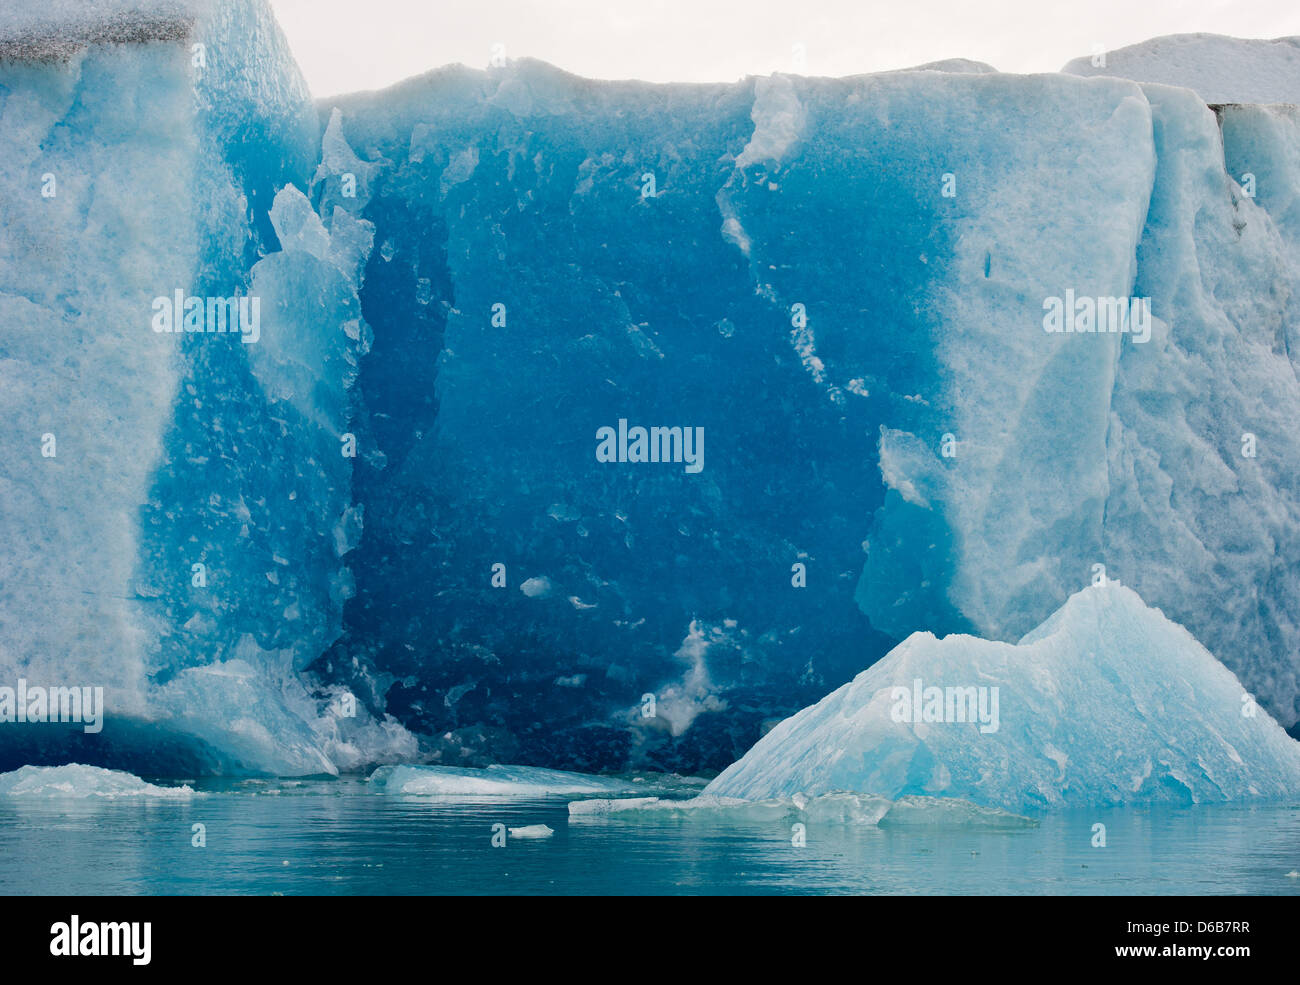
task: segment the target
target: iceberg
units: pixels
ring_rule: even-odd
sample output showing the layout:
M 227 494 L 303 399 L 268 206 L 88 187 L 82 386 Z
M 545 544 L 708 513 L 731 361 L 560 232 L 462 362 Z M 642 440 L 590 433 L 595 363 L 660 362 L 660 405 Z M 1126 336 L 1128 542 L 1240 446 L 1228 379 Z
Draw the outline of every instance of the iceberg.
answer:
M 1300 393 L 1294 353 L 1300 353 L 1300 148 L 1294 39 L 1253 43 L 1203 36 L 1161 39 L 1046 75 L 1012 76 L 960 59 L 842 80 L 781 75 L 703 86 L 590 81 L 528 59 L 480 71 L 452 65 L 382 90 L 313 102 L 265 0 L 64 0 L 0 13 L 0 448 L 0 684 L 105 688 L 105 727 L 98 738 L 29 723 L 0 731 L 0 767 L 76 760 L 149 774 L 330 774 L 389 764 L 526 762 L 585 772 L 723 769 L 773 724 L 810 704 L 918 631 L 973 634 L 1010 645 L 1057 610 L 1100 567 L 1190 630 L 1284 728 L 1300 724 Z
M 154 799 L 188 799 L 198 795 L 187 784 L 176 787 L 161 787 L 146 782 L 133 774 L 77 764 L 69 764 L 56 767 L 25 766 L 15 771 L 0 774 L 0 798 L 6 797 L 35 799 L 92 798 L 114 799 L 144 797 Z
M 1113 584 L 1086 588 L 1015 645 L 954 634 L 941 640 L 928 633 L 913 634 L 882 660 L 817 703 L 778 725 L 706 788 L 702 796 L 756 800 L 844 791 L 890 798 L 941 797 L 1019 813 L 1071 807 L 1099 807 L 1161 802 L 1183 805 L 1254 798 L 1294 797 L 1300 790 L 1300 746 L 1256 703 L 1235 677 L 1185 630 L 1145 604 L 1130 588 Z

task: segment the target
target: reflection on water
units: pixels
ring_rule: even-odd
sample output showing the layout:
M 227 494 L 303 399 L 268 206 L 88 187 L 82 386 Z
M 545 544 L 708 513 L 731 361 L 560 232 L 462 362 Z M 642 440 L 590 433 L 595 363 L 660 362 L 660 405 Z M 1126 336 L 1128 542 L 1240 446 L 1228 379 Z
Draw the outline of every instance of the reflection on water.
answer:
M 0 892 L 8 894 L 747 894 L 796 893 L 979 894 L 1300 894 L 1300 804 L 1088 811 L 1042 816 L 1039 826 L 1023 830 L 897 829 L 808 823 L 805 847 L 793 847 L 789 823 L 711 817 L 569 818 L 566 800 L 468 802 L 378 795 L 359 779 L 270 781 L 200 785 L 208 792 L 189 801 L 111 800 L 9 800 L 0 802 Z M 494 826 L 547 824 L 554 837 L 492 847 Z M 206 847 L 192 847 L 195 823 L 204 825 Z M 1104 825 L 1105 847 L 1094 847 L 1099 825 Z

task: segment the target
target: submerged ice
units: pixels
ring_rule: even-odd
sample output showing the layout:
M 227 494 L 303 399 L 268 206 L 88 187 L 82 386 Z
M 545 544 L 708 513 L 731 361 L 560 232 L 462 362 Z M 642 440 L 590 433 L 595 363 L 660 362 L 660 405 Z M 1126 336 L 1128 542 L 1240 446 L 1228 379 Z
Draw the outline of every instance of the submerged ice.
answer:
M 895 800 L 872 794 L 859 794 L 839 791 L 810 797 L 799 793 L 757 800 L 706 793 L 685 800 L 655 797 L 585 799 L 569 803 L 570 823 L 618 821 L 636 823 L 663 821 L 702 821 L 709 824 L 768 825 L 774 822 L 877 826 L 883 828 L 989 828 L 1013 830 L 1033 827 L 1037 822 L 1028 817 L 958 799 L 908 795 Z
M 313 102 L 263 0 L 114 1 L 0 15 L 0 447 L 0 684 L 106 688 L 103 740 L 30 725 L 0 735 L 0 764 L 81 760 L 146 772 L 326 773 L 426 758 L 458 769 L 503 760 L 582 770 L 724 768 L 771 726 L 859 672 L 916 630 L 1016 640 L 1046 618 L 1102 567 L 1198 637 L 1284 727 L 1300 720 L 1300 389 L 1295 372 L 1300 224 L 1300 131 L 1290 44 L 1175 38 L 1112 54 L 1109 69 L 1015 78 L 969 62 L 835 80 L 780 75 L 718 86 L 591 82 L 527 60 L 480 72 L 453 65 L 382 91 Z M 1004 694 L 990 743 L 1006 742 L 1021 709 Z M 1099 332 L 1079 298 L 1120 311 L 1120 330 Z M 257 331 L 201 332 L 224 307 Z M 1071 331 L 1044 330 L 1054 299 L 1068 319 Z M 1207 795 L 1196 770 L 1167 781 Z M 173 331 L 150 324 L 161 298 Z
M 384 793 L 410 796 L 543 798 L 630 793 L 637 789 L 633 784 L 616 779 L 542 768 L 494 764 L 482 769 L 423 765 L 382 766 L 371 775 L 370 783 Z

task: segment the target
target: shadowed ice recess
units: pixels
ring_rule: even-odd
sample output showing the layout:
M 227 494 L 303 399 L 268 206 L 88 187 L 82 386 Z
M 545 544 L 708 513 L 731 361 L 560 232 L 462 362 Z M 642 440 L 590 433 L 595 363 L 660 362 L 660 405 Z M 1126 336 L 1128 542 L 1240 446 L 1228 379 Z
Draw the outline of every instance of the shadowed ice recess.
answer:
M 382 91 L 313 101 L 263 0 L 110 0 L 0 12 L 0 684 L 105 688 L 104 730 L 7 720 L 0 689 L 0 769 L 78 763 L 153 778 L 373 772 L 370 790 L 413 784 L 429 797 L 481 782 L 550 790 L 551 773 L 722 772 L 708 789 L 646 794 L 613 777 L 579 776 L 580 793 L 695 803 L 862 804 L 963 800 L 972 812 L 1289 797 L 1300 791 L 1300 656 L 1300 289 L 1300 56 L 1295 42 L 1167 37 L 1046 75 L 1010 76 L 970 62 L 840 79 L 780 75 L 702 86 L 589 81 L 527 59 L 480 71 L 451 65 Z M 622 425 L 701 432 L 700 466 L 600 458 L 597 433 Z M 1145 332 L 1045 332 L 1051 298 L 1145 299 Z M 236 331 L 184 319 L 183 298 L 257 300 Z M 46 789 L 39 776 L 6 774 L 0 795 Z

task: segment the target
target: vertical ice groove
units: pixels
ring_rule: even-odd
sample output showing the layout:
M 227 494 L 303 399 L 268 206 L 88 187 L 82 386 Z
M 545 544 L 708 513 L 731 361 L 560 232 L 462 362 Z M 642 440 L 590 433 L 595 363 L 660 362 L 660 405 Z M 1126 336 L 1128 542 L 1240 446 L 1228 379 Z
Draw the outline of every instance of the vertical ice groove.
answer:
M 1293 423 L 1300 412 L 1300 392 L 1286 341 L 1296 330 L 1295 298 L 1300 297 L 1300 278 L 1293 247 L 1264 208 L 1248 199 L 1225 172 L 1225 161 L 1258 168 L 1283 225 L 1288 221 L 1286 184 L 1272 181 L 1271 160 L 1284 146 L 1265 128 L 1257 139 L 1251 129 L 1286 117 L 1249 108 L 1227 110 L 1224 137 L 1211 110 L 1190 90 L 1148 84 L 1146 90 L 1157 120 L 1159 171 L 1140 251 L 1137 292 L 1153 297 L 1154 333 L 1148 346 L 1125 346 L 1119 368 L 1109 451 L 1112 492 L 1107 505 L 1107 553 L 1137 589 L 1183 623 L 1228 665 L 1286 727 L 1297 722 L 1297 660 L 1293 646 L 1277 651 L 1276 640 L 1292 638 L 1300 619 L 1300 585 L 1285 560 L 1300 551 L 1300 497 L 1289 465 L 1300 451 Z

